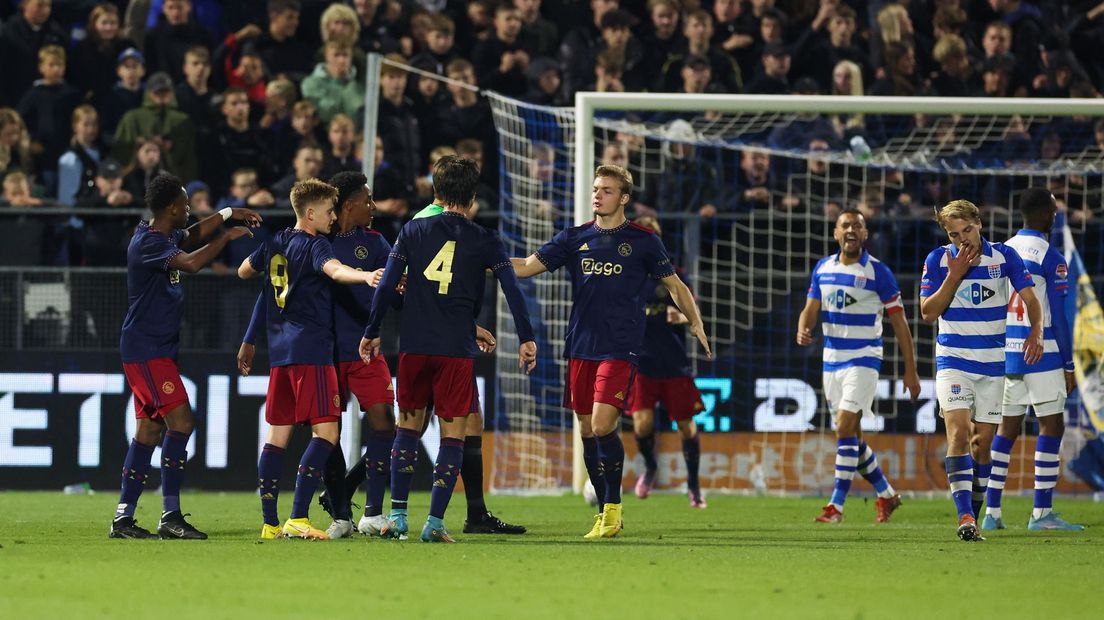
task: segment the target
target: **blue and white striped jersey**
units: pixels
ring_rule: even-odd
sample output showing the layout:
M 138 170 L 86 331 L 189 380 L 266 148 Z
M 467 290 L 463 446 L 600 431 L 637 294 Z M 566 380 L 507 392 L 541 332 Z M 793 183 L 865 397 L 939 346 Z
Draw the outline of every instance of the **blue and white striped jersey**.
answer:
M 899 287 L 889 268 L 864 250 L 858 262 L 848 265 L 843 264 L 838 253 L 820 259 L 813 270 L 807 297 L 821 301 L 822 330 L 825 335 L 823 365 L 824 372 L 832 372 L 851 367 L 867 367 L 879 371 L 883 354 L 882 331 L 882 313 L 890 314 L 903 311 Z
M 954 369 L 986 376 L 1003 376 L 1005 372 L 1005 357 L 1004 353 L 1007 309 L 1010 290 L 1018 291 L 1034 285 L 1030 275 L 1016 251 L 999 243 L 991 244 L 983 238 L 983 252 L 979 265 L 972 267 L 960 283 L 950 304 L 939 318 L 936 354 L 937 370 Z M 951 256 L 957 256 L 958 250 L 953 243 L 932 250 L 925 261 L 920 289 L 920 298 L 931 296 L 941 287 L 948 273 L 948 249 Z
M 1022 229 L 1004 244 L 1014 249 L 1022 259 L 1034 282 L 1036 295 L 1042 307 L 1044 319 L 1044 356 L 1036 363 L 1030 366 L 1025 363 L 1022 349 L 1023 343 L 1029 334 L 1031 326 L 1022 299 L 1014 292 L 1010 293 L 1010 302 L 1008 306 L 1005 353 L 1006 357 L 1006 371 L 1009 375 L 1041 372 L 1059 369 L 1073 370 L 1071 336 L 1064 308 L 1069 287 L 1067 265 L 1063 257 L 1051 247 L 1044 233 L 1034 230 Z

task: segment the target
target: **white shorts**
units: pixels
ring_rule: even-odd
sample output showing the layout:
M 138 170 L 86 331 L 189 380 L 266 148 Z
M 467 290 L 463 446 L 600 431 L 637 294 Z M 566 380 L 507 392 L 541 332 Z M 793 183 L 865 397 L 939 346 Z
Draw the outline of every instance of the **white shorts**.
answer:
M 1003 416 L 1024 416 L 1029 405 L 1033 406 L 1036 417 L 1043 417 L 1062 414 L 1065 408 L 1066 394 L 1065 376 L 1062 368 L 1049 371 L 1006 376 L 1003 401 Z
M 834 415 L 841 410 L 858 413 L 862 415 L 868 414 L 873 415 L 872 405 L 875 395 L 879 373 L 872 368 L 862 367 L 849 367 L 835 372 L 823 372 L 823 391 L 828 404 L 829 412 Z
M 937 370 L 936 381 L 936 392 L 942 413 L 948 411 L 969 409 L 975 422 L 999 424 L 1002 418 L 1002 406 L 1004 395 L 1004 376 L 993 377 L 952 369 Z

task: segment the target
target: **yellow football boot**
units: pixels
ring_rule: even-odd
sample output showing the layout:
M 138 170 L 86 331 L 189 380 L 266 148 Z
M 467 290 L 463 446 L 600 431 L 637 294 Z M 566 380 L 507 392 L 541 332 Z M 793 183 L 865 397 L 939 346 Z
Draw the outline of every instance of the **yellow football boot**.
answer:
M 276 539 L 282 537 L 281 529 L 279 525 L 271 525 L 267 523 L 263 525 L 260 537 L 261 539 L 266 540 Z
M 285 523 L 282 529 L 283 535 L 289 538 L 295 538 L 321 540 L 328 540 L 329 536 L 323 531 L 314 527 L 310 522 L 308 518 L 300 518 L 296 519 L 288 519 Z
M 622 509 L 622 504 L 618 503 L 616 504 L 608 503 L 604 505 L 599 536 L 602 538 L 612 538 L 617 536 L 623 528 Z
M 594 516 L 595 521 L 593 526 L 589 532 L 584 535 L 584 539 L 597 539 L 601 537 L 602 520 L 603 516 L 601 513 Z

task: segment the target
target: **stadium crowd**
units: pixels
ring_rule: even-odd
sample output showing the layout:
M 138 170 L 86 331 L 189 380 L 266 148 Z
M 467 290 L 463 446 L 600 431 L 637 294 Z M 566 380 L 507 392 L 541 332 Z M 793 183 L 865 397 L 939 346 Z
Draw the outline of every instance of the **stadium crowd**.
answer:
M 114 2 L 0 0 L 0 171 L 3 206 L 140 207 L 147 184 L 162 169 L 186 179 L 193 212 L 199 216 L 229 205 L 288 214 L 288 192 L 294 181 L 360 169 L 364 139 L 375 141 L 375 194 L 385 234 L 393 239 L 399 223 L 432 198 L 428 170 L 437 157 L 454 152 L 475 158 L 482 166 L 483 196 L 493 209 L 499 187 L 496 139 L 489 104 L 461 82 L 539 104 L 566 105 L 579 90 L 691 93 L 794 93 L 969 96 L 1099 97 L 1104 84 L 1104 4 L 1094 1 L 946 0 L 503 0 L 355 0 L 345 3 L 316 0 L 118 0 Z M 40 263 L 60 265 L 122 265 L 134 218 L 62 217 L 47 225 Z M 1104 122 L 1074 118 L 1062 131 L 1008 132 L 1006 148 L 1029 158 L 1054 158 L 1062 153 L 1104 148 Z M 776 147 L 817 150 L 844 149 L 856 135 L 875 145 L 886 138 L 870 117 L 834 116 L 770 138 Z M 733 201 L 705 207 L 747 211 L 764 206 L 777 186 L 765 157 L 750 153 L 740 162 Z M 363 136 L 366 54 L 370 51 L 456 81 L 447 85 L 385 64 L 381 72 L 377 136 Z M 237 266 L 265 236 L 232 244 L 219 265 Z M 1101 209 L 1098 201 L 1082 200 L 1072 212 L 1083 222 Z M 654 194 L 640 201 L 657 209 L 671 197 Z M 800 195 L 776 201 L 787 210 L 802 207 Z

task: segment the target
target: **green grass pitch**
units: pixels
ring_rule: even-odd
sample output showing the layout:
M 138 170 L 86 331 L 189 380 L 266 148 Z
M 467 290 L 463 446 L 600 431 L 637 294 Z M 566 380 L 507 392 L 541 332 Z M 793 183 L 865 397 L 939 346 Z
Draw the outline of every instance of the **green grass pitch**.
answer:
M 1029 498 L 1007 498 L 1005 514 L 1011 529 L 990 534 L 986 542 L 968 544 L 957 541 L 950 500 L 907 500 L 889 525 L 873 525 L 873 501 L 852 497 L 842 525 L 813 524 L 823 500 L 712 496 L 707 511 L 690 511 L 683 496 L 657 495 L 645 501 L 625 497 L 627 528 L 619 539 L 590 542 L 580 538 L 591 526 L 590 511 L 578 497 L 540 498 L 489 497 L 491 508 L 507 520 L 528 525 L 531 533 L 518 537 L 462 535 L 463 497 L 458 496 L 446 521 L 461 544 L 450 546 L 356 538 L 332 542 L 259 541 L 259 506 L 254 494 L 185 493 L 184 502 L 193 523 L 212 537 L 206 542 L 109 540 L 106 534 L 115 499 L 112 492 L 87 496 L 0 492 L 0 619 L 32 618 L 596 618 L 633 620 L 647 618 L 983 618 L 1081 618 L 1097 616 L 1100 568 L 1104 565 L 1104 507 L 1086 500 L 1058 499 L 1066 517 L 1090 526 L 1085 532 L 1028 533 Z M 148 492 L 137 516 L 140 524 L 155 528 L 160 497 Z M 429 495 L 412 497 L 412 534 L 421 523 Z M 328 518 L 314 506 L 314 521 L 325 528 Z M 290 509 L 290 490 L 281 500 L 282 511 Z

